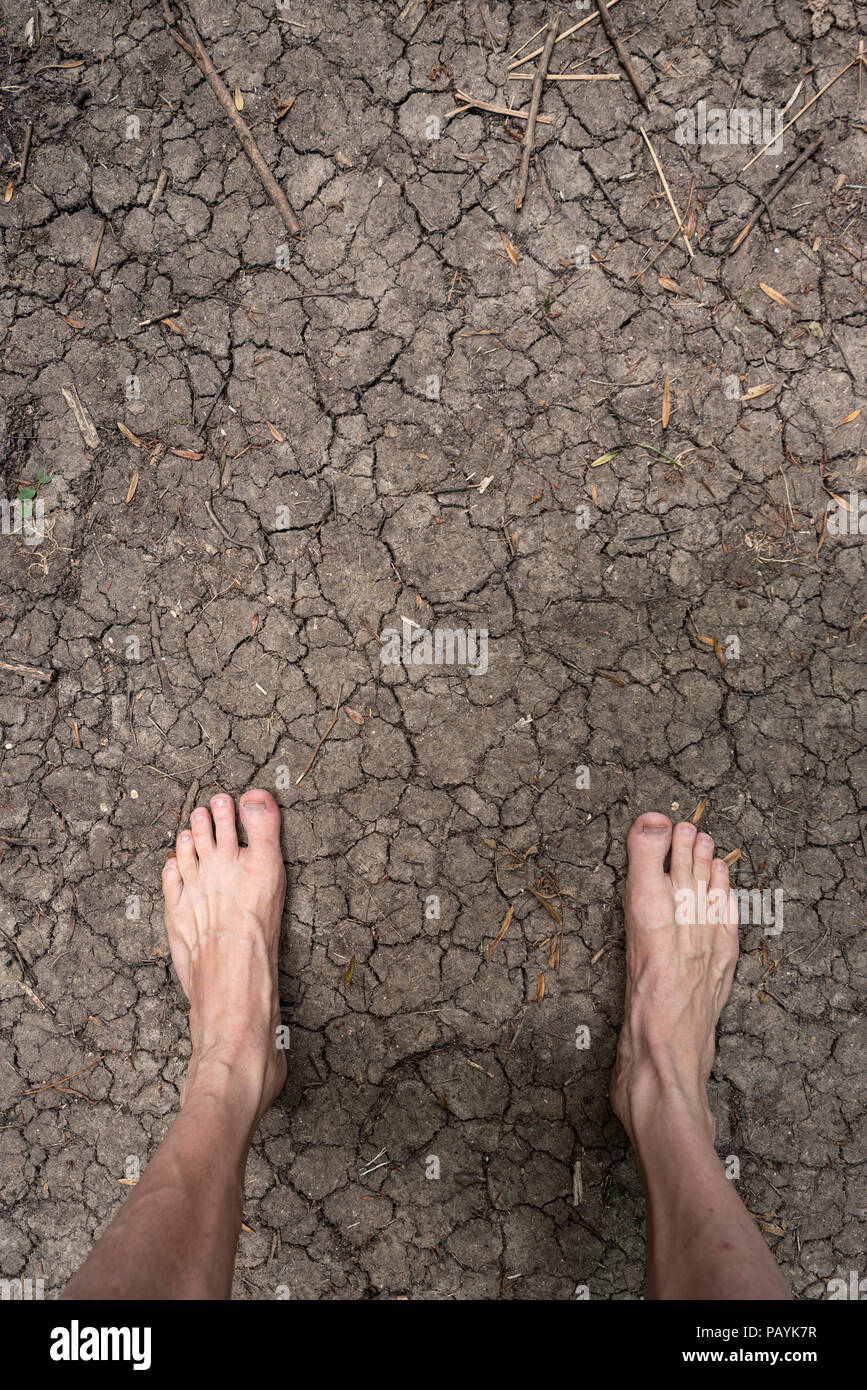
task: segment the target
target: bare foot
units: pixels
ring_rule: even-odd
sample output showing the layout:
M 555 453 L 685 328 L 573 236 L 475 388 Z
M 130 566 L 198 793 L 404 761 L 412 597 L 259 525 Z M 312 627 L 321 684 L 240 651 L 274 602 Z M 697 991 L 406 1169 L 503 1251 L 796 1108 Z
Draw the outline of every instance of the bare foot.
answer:
M 277 952 L 286 881 L 279 841 L 280 811 L 274 799 L 264 790 L 251 790 L 240 799 L 240 815 L 249 845 L 238 847 L 233 797 L 221 794 L 211 798 L 211 812 L 201 807 L 191 813 L 191 827 L 178 834 L 175 856 L 168 859 L 163 872 L 166 927 L 174 965 L 190 1004 L 192 1054 L 181 1103 L 195 1086 L 231 1086 L 250 1099 L 257 1120 L 283 1087 L 286 1074 L 285 1053 L 276 1046 L 280 1018 L 277 985 Z
M 611 1082 L 612 1106 L 633 1141 L 649 1109 L 661 1099 L 683 1106 L 712 1139 L 714 1128 L 706 1098 L 706 1083 L 713 1063 L 716 1025 L 729 994 L 738 953 L 736 913 L 726 865 L 713 857 L 713 840 L 686 821 L 675 826 L 662 814 L 648 813 L 635 820 L 627 840 L 629 867 L 624 899 L 627 969 L 624 1020 Z M 663 867 L 671 846 L 670 872 Z

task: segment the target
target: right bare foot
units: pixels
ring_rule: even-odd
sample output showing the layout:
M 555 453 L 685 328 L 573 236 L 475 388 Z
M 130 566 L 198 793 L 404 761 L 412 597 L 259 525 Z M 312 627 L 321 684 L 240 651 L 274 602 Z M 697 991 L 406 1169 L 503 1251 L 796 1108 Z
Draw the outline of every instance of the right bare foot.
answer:
M 233 799 L 224 793 L 211 798 L 211 812 L 200 807 L 191 814 L 191 827 L 179 833 L 175 855 L 168 859 L 163 872 L 166 926 L 173 962 L 190 1004 L 190 1025 L 193 1050 L 182 1099 L 187 1099 L 194 1087 L 230 1088 L 249 1111 L 254 1124 L 283 1087 L 286 1074 L 285 1052 L 275 1046 L 280 1017 L 277 984 L 277 953 L 286 881 L 280 846 L 280 811 L 274 799 L 264 790 L 250 790 L 239 801 L 240 816 L 248 839 L 247 847 L 238 847 Z
M 612 1106 L 634 1143 L 645 1117 L 662 1101 L 680 1106 L 712 1139 L 714 1126 L 707 1103 L 706 1084 L 713 1063 L 716 1025 L 729 994 L 738 953 L 738 931 L 727 866 L 713 857 L 714 841 L 686 821 L 675 826 L 662 814 L 648 813 L 635 820 L 627 840 L 629 868 L 624 898 L 627 967 L 625 1012 L 611 1084 Z M 703 892 L 717 889 L 707 915 L 701 912 Z M 671 846 L 671 870 L 663 867 Z

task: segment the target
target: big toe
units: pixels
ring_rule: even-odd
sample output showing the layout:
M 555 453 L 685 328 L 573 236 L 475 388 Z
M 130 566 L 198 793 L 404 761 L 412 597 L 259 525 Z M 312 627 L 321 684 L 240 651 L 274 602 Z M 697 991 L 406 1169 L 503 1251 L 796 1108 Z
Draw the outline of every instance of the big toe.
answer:
M 662 879 L 664 872 L 664 862 L 671 843 L 672 825 L 668 818 L 660 813 L 650 812 L 641 815 L 633 824 L 626 839 L 629 862 L 629 877 L 631 882 Z
M 264 789 L 253 789 L 242 796 L 239 803 L 240 817 L 246 834 L 248 845 L 255 853 L 279 854 L 280 824 L 280 810 L 274 798 Z

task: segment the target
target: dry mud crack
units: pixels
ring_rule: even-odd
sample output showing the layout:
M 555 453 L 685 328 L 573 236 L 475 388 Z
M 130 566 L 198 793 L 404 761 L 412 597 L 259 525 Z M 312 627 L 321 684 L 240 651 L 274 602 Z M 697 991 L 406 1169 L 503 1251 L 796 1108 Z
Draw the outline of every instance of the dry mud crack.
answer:
M 690 816 L 698 804 L 722 852 L 741 847 L 737 884 L 785 893 L 785 928 L 776 936 L 748 926 L 710 1088 L 721 1154 L 738 1157 L 740 1189 L 798 1297 L 824 1298 L 828 1279 L 862 1267 L 864 1243 L 863 1069 L 856 1043 L 864 963 L 865 793 L 864 534 L 828 531 L 830 493 L 857 501 L 864 484 L 864 120 L 853 70 L 745 174 L 752 147 L 677 143 L 676 112 L 698 106 L 783 108 L 804 73 L 803 103 L 858 50 L 853 6 L 628 1 L 616 12 L 652 106 L 641 110 L 628 83 L 547 83 L 524 210 L 511 210 L 520 151 L 501 117 L 476 109 L 446 120 L 458 88 L 485 102 L 526 104 L 529 84 L 508 80 L 509 55 L 545 21 L 542 5 L 433 3 L 413 33 L 397 5 L 297 0 L 289 16 L 270 3 L 195 5 L 202 36 L 303 228 L 291 239 L 201 75 L 166 33 L 159 4 L 40 7 L 39 35 L 27 42 L 28 8 L 3 0 L 0 207 L 0 455 L 7 500 L 37 484 L 45 534 L 0 536 L 0 660 L 50 671 L 47 681 L 0 668 L 0 1184 L 0 1276 L 43 1275 L 49 1297 L 62 1287 L 123 1199 L 131 1159 L 144 1166 L 175 1114 L 188 1051 L 185 1002 L 165 951 L 158 877 L 187 795 L 267 785 L 280 801 L 290 882 L 280 979 L 291 1043 L 288 1087 L 259 1129 L 249 1163 L 235 1297 L 495 1299 L 640 1298 L 645 1214 L 638 1175 L 607 1095 L 624 984 L 620 894 L 626 827 L 645 808 Z M 382 633 L 474 634 L 462 662 L 383 662 Z M 722 254 L 782 168 L 820 132 L 825 139 L 733 256 Z M 555 69 L 617 70 L 594 24 L 555 48 Z M 676 229 L 639 126 L 646 126 L 682 210 L 692 186 L 692 260 Z M 552 920 L 528 885 L 564 907 L 561 959 L 550 968 Z M 341 682 L 344 709 L 303 782 L 296 781 L 331 718 Z M 74 388 L 100 441 L 91 448 L 62 390 Z M 34 127 L 25 178 L 14 181 L 28 120 Z M 511 902 L 515 919 L 492 957 L 488 949 Z M 666 377 L 672 418 L 660 423 Z

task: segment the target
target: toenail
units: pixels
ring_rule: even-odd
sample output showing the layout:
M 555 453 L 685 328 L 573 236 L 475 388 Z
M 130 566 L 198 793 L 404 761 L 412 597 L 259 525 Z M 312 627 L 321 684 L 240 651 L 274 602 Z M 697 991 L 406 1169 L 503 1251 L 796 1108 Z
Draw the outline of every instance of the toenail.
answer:
M 212 806 L 217 809 L 226 809 L 230 803 L 231 798 L 226 795 L 216 795 L 212 800 Z
M 668 827 L 664 825 L 660 825 L 644 823 L 642 829 L 644 833 L 657 834 L 665 834 Z
M 191 841 L 192 837 L 189 831 L 183 831 L 179 837 L 179 842 L 183 843 L 187 843 Z
M 696 827 L 690 822 L 682 822 L 677 825 L 676 830 L 678 832 L 682 835 L 689 835 L 691 836 L 696 833 Z
M 712 838 L 705 834 L 701 834 L 698 838 L 698 844 L 703 848 L 707 848 L 712 847 L 713 843 Z
M 207 812 L 204 808 L 196 808 L 192 813 L 192 817 L 200 820 L 203 819 Z
M 251 800 L 249 801 L 245 801 L 244 808 L 247 812 L 261 812 L 266 810 L 266 804 L 264 801 L 256 800 Z

